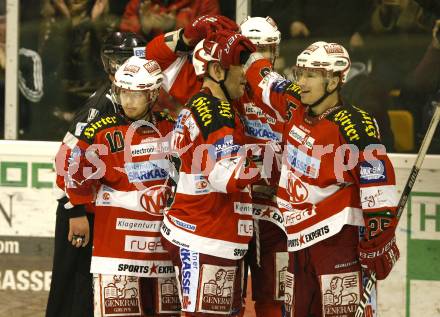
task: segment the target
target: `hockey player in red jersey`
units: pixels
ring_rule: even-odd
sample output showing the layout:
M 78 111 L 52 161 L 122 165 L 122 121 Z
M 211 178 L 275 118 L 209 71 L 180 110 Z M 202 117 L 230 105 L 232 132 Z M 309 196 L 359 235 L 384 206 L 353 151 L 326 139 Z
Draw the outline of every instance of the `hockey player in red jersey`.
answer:
M 271 71 L 273 63 L 278 54 L 278 45 L 280 41 L 280 34 L 275 23 L 270 17 L 264 18 L 257 17 L 247 19 L 241 26 L 241 33 L 250 39 L 257 47 L 257 51 L 265 55 L 268 59 L 261 59 L 254 63 L 249 62 L 246 68 L 246 75 L 248 82 L 243 96 L 234 103 L 245 125 L 246 144 L 259 144 L 259 150 L 254 152 L 253 159 L 260 165 L 267 166 L 266 180 L 252 186 L 255 235 L 250 246 L 248 258 L 251 266 L 253 283 L 253 297 L 256 301 L 255 309 L 258 316 L 281 316 L 284 287 L 283 277 L 287 267 L 287 251 L 283 220 L 274 198 L 275 189 L 279 179 L 280 160 L 281 142 L 286 110 L 290 103 L 299 103 L 299 88 L 292 83 L 288 88 L 289 102 L 278 103 L 266 98 L 266 91 L 262 91 L 259 84 Z M 159 61 L 164 70 L 165 78 L 165 87 L 171 94 L 181 98 L 200 88 L 201 82 L 196 80 L 196 76 L 203 77 L 206 71 L 205 62 L 204 42 L 200 41 L 193 50 L 192 59 L 189 53 L 195 40 L 189 41 L 185 35 L 197 34 L 199 40 L 204 32 L 191 32 L 186 29 L 172 32 L 151 41 L 147 47 L 147 56 Z M 209 19 L 212 23 L 209 29 L 220 28 L 226 25 L 231 28 L 235 27 L 233 22 L 223 23 L 216 27 L 217 17 Z M 217 21 L 222 21 L 227 18 L 220 17 Z M 271 77 L 271 82 L 280 77 Z
M 65 194 L 64 177 L 57 175 L 57 190 L 58 204 L 56 214 L 56 218 L 52 274 L 51 283 L 46 312 L 46 317 L 56 317 L 60 316 L 81 317 L 93 315 L 93 277 L 90 271 L 90 265 L 92 253 L 92 244 L 87 242 L 93 239 L 93 224 L 94 216 L 90 209 L 83 213 L 75 214 L 67 207 L 71 206 Z M 118 107 L 111 95 L 111 85 L 114 79 L 114 75 L 117 69 L 125 60 L 134 55 L 143 54 L 146 42 L 137 35 L 133 33 L 114 32 L 104 39 L 101 49 L 101 56 L 105 72 L 108 74 L 109 80 L 102 85 L 97 91 L 90 96 L 85 105 L 80 108 L 62 142 L 67 143 L 73 136 L 78 137 L 86 124 L 98 115 L 108 114 L 113 115 L 118 111 Z M 57 162 L 65 162 L 71 153 L 67 151 L 59 154 L 63 157 L 57 157 Z
M 375 271 L 378 279 L 385 279 L 400 256 L 395 237 L 397 196 L 394 171 L 381 140 L 375 119 L 362 109 L 341 101 L 339 91 L 345 80 L 350 67 L 350 58 L 345 48 L 336 43 L 316 42 L 305 49 L 298 57 L 294 72 L 296 80 L 301 89 L 301 100 L 304 105 L 297 107 L 287 125 L 284 134 L 285 146 L 281 176 L 278 192 L 278 204 L 283 213 L 288 238 L 289 268 L 286 278 L 286 302 L 293 310 L 293 316 L 354 316 L 362 293 L 362 273 Z M 286 84 L 281 80 L 271 85 L 273 98 L 283 93 Z M 367 309 L 370 317 L 374 315 L 376 303 L 374 298 Z
M 255 302 L 256 317 L 275 316 L 282 316 L 284 300 L 284 277 L 288 264 L 287 243 L 281 214 L 276 203 L 275 195 L 280 173 L 282 138 L 286 112 L 284 107 L 273 106 L 262 101 L 248 88 L 252 87 L 248 84 L 246 93 L 240 100 L 238 108 L 245 125 L 246 144 L 259 144 L 260 151 L 253 156 L 253 160 L 261 166 L 265 165 L 267 178 L 252 186 L 252 203 L 254 222 L 254 235 L 251 241 L 246 257 L 246 261 L 250 268 L 252 281 L 252 298 Z M 266 64 L 254 69 L 248 69 L 248 79 L 252 82 L 261 80 L 272 68 L 279 53 L 279 46 L 281 35 L 275 22 L 269 17 L 248 17 L 240 26 L 240 32 L 256 45 L 257 51 L 267 58 Z
M 116 313 L 122 316 L 178 316 L 180 309 L 174 270 L 168 254 L 161 244 L 159 232 L 163 217 L 163 211 L 171 194 L 169 183 L 169 134 L 172 130 L 174 122 L 161 113 L 153 113 L 151 109 L 156 101 L 163 78 L 159 65 L 154 61 L 131 56 L 116 72 L 114 82 L 116 94 L 121 108 L 118 113 L 99 116 L 88 123 L 83 129 L 79 137 L 73 137 L 64 146 L 71 150 L 66 177 L 66 191 L 75 212 L 81 212 L 86 204 L 94 203 L 95 218 L 92 261 L 90 270 L 94 275 L 94 316 L 108 316 Z
M 252 211 L 250 185 L 260 179 L 260 173 L 254 162 L 248 158 L 245 143 L 244 127 L 237 111 L 230 102 L 243 96 L 245 85 L 243 65 L 255 48 L 249 40 L 240 34 L 223 30 L 215 41 L 205 40 L 203 50 L 205 71 L 200 92 L 191 97 L 179 115 L 173 134 L 173 148 L 179 152 L 181 161 L 179 179 L 173 204 L 166 214 L 162 226 L 163 244 L 170 253 L 177 270 L 176 274 L 180 283 L 182 298 L 182 309 L 186 316 L 238 316 L 242 308 L 242 291 L 243 259 L 253 232 Z

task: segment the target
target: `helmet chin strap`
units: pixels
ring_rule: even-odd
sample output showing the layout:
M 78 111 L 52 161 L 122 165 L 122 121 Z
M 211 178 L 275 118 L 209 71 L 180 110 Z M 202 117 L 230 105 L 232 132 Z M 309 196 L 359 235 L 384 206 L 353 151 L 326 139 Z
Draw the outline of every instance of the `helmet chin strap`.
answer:
M 227 88 L 224 83 L 228 75 L 229 71 L 228 69 L 224 69 L 225 73 L 224 79 L 220 80 L 218 80 L 214 79 L 209 73 L 208 76 L 209 78 L 216 83 L 219 84 L 220 87 L 225 95 L 226 99 L 227 97 L 228 102 L 232 103 L 232 100 L 228 91 Z

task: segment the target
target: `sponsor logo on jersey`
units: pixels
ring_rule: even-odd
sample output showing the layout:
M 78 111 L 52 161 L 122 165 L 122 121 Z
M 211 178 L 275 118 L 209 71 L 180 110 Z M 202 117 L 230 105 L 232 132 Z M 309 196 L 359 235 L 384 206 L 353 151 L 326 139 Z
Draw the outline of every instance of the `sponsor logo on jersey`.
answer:
M 210 103 L 206 97 L 200 97 L 196 99 L 192 102 L 191 106 L 199 116 L 202 122 L 202 123 L 205 127 L 212 123 L 213 117 L 213 113 L 212 115 L 213 110 L 208 107 L 209 103 Z
M 357 124 L 353 123 L 352 118 L 352 114 L 347 111 L 348 110 L 342 109 L 335 114 L 334 118 L 335 122 L 339 122 L 340 125 L 343 132 L 348 138 L 351 141 L 356 141 L 361 139 L 357 130 Z
M 118 265 L 118 271 L 121 272 L 140 273 L 148 273 L 150 272 L 150 268 L 148 265 L 142 266 L 144 265 L 123 264 L 122 263 Z
M 224 117 L 230 119 L 233 117 L 233 111 L 232 111 L 230 103 L 225 101 L 222 101 L 216 105 L 219 111 L 219 114 Z
M 143 143 L 135 145 L 132 145 L 130 148 L 132 157 L 133 157 L 156 154 L 161 153 L 167 153 L 169 150 L 169 143 L 167 142 L 160 142 L 158 141 L 154 142 L 150 142 L 159 139 L 150 139 L 148 143 Z
M 283 217 L 280 212 L 276 207 L 266 205 L 254 204 L 252 209 L 253 213 L 253 217 L 259 219 L 272 221 L 278 224 L 283 225 Z
M 240 150 L 241 146 L 239 145 L 234 144 L 233 136 L 232 135 L 228 135 L 218 140 L 214 143 L 213 142 L 213 146 L 215 153 L 215 155 L 211 155 L 217 160 L 234 155 L 235 154 Z M 211 147 L 210 152 L 212 152 L 211 150 L 212 148 Z
M 288 247 L 301 247 L 304 245 L 302 244 L 307 244 L 318 238 L 322 241 L 322 237 L 326 235 L 330 232 L 330 229 L 327 224 L 326 226 L 317 229 L 309 233 L 305 234 L 300 233 L 298 238 L 288 239 Z
M 379 132 L 378 126 L 376 120 L 372 117 L 365 111 L 357 107 L 353 106 L 357 111 L 361 114 L 362 118 L 363 127 L 365 132 L 368 136 L 373 137 L 378 139 L 380 135 Z
M 290 171 L 288 171 L 287 176 L 287 184 L 286 190 L 289 195 L 289 200 L 291 204 L 300 204 L 306 201 L 309 195 L 307 187 L 299 178 L 295 176 L 295 174 Z
M 360 163 L 360 183 L 364 184 L 368 183 L 379 182 L 386 182 L 387 180 L 385 165 L 385 162 L 382 160 L 376 160 L 372 161 L 364 161 Z
M 252 103 L 246 103 L 245 105 L 244 103 L 245 109 L 245 113 L 249 115 L 256 115 L 259 117 L 264 117 L 264 113 L 263 112 L 260 108 L 256 106 Z
M 243 215 L 252 215 L 253 207 L 253 205 L 249 203 L 234 202 L 234 213 L 240 214 Z
M 284 221 L 285 226 L 292 226 L 304 221 L 316 215 L 315 207 L 311 206 L 303 210 L 295 209 L 292 211 L 287 211 L 283 213 Z
M 195 194 L 199 194 L 208 193 L 210 190 L 209 184 L 206 178 L 202 175 L 194 175 L 194 182 L 195 190 Z
M 159 237 L 149 237 L 137 236 L 125 235 L 125 242 L 124 251 L 128 252 L 149 253 L 166 253 L 167 251 L 163 248 Z
M 164 185 L 157 185 L 149 187 L 146 191 L 145 190 L 142 194 L 140 198 L 140 204 L 147 213 L 154 216 L 162 216 L 163 212 L 167 205 L 167 203 L 172 194 L 171 187 Z
M 194 232 L 196 230 L 197 226 L 193 224 L 183 221 L 175 217 L 171 216 L 170 215 L 170 220 L 177 226 L 184 229 Z
M 116 122 L 116 116 L 111 116 L 107 117 L 104 117 L 99 120 L 92 123 L 89 123 L 85 129 L 84 128 L 83 134 L 89 139 L 93 138 L 97 131 L 104 128 L 109 125 L 117 123 Z
M 387 207 L 393 207 L 397 206 L 398 200 L 396 186 L 394 185 L 387 185 L 383 186 L 363 187 L 360 188 L 361 205 L 363 209 L 373 209 Z
M 233 303 L 234 287 L 237 268 L 233 266 L 218 266 L 206 264 L 203 264 L 202 271 L 201 285 L 203 285 L 200 291 L 198 301 L 198 311 L 205 313 L 224 314 L 230 315 Z
M 122 263 L 118 265 L 118 271 L 120 272 L 124 272 L 140 274 L 147 274 L 152 275 L 163 274 L 167 274 L 174 273 L 175 271 L 173 266 L 171 265 L 158 265 L 153 262 L 152 266 L 148 265 L 144 265 L 126 264 Z
M 294 124 L 289 134 L 294 140 L 302 145 L 306 146 L 307 148 L 312 149 L 315 139 L 295 125 Z
M 268 140 L 272 140 L 280 142 L 282 140 L 282 136 L 281 133 L 276 132 L 272 130 L 272 129 L 268 123 L 263 123 L 259 120 L 250 120 L 245 118 L 245 122 L 246 134 L 253 137 L 260 139 Z
M 238 235 L 243 236 L 253 236 L 253 221 L 251 220 L 239 220 L 238 223 Z
M 190 250 L 181 247 L 180 252 L 180 259 L 182 264 L 181 271 L 182 305 L 182 309 L 189 312 L 194 312 L 196 307 L 197 296 L 197 292 L 199 287 L 199 253 L 190 251 Z
M 265 118 L 268 123 L 270 124 L 274 124 L 276 123 L 276 119 L 272 117 L 268 114 L 263 112 L 260 108 L 256 106 L 252 103 L 246 103 L 245 105 L 244 103 L 245 110 L 245 114 L 248 115 L 254 115 L 258 117 L 259 118 Z
M 108 316 L 119 316 L 121 311 L 128 315 L 138 315 L 141 311 L 139 299 L 139 284 L 138 277 L 121 275 L 101 275 L 101 284 L 99 288 L 102 308 L 104 310 L 103 315 Z
M 150 181 L 151 180 L 165 179 L 168 175 L 169 161 L 167 160 L 150 160 L 152 161 L 136 162 L 129 162 L 124 164 L 124 168 L 127 175 L 130 183 Z
M 128 230 L 132 231 L 151 232 L 158 232 L 160 228 L 161 224 L 161 221 L 150 221 L 134 219 L 122 218 L 117 218 L 116 221 L 116 230 Z
M 168 236 L 169 236 L 171 231 L 165 223 L 162 223 L 161 230 L 162 233 Z
M 241 249 L 235 248 L 234 251 L 234 256 L 237 257 L 242 257 L 246 254 L 247 250 L 248 249 Z
M 176 278 L 158 278 L 158 279 L 159 305 L 158 314 L 174 314 L 179 315 L 181 310 L 180 301 L 178 294 L 177 282 Z
M 354 316 L 359 303 L 361 286 L 360 287 L 361 281 L 360 272 L 347 272 L 349 273 L 329 274 L 320 275 L 321 295 L 323 303 L 323 316 Z M 368 314 L 367 314 L 364 316 L 373 316 Z
M 287 158 L 289 163 L 293 169 L 302 174 L 311 178 L 317 178 L 319 173 L 320 165 L 321 161 L 315 158 L 308 155 L 300 150 L 296 147 L 288 143 L 287 148 Z

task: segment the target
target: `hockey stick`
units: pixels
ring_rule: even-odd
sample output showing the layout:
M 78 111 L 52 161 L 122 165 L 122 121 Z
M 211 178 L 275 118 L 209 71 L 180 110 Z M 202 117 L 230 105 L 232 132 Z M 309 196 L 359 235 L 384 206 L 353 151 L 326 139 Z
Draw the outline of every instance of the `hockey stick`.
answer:
M 415 162 L 413 166 L 399 201 L 397 207 L 397 221 L 399 221 L 411 191 L 414 185 L 425 156 L 430 144 L 435 131 L 440 119 L 440 102 L 432 102 L 436 106 L 435 111 L 432 118 L 429 126 L 422 143 Z M 370 299 L 372 291 L 376 283 L 376 273 L 372 272 L 363 291 L 362 298 L 356 311 L 355 317 L 363 317 L 366 305 Z

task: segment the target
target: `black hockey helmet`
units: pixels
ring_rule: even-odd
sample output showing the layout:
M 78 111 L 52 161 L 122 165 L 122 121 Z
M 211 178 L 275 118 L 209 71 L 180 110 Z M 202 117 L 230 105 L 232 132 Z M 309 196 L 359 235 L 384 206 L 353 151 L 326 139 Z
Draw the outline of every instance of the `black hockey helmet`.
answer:
M 146 42 L 143 38 L 135 33 L 129 32 L 121 32 L 117 31 L 110 34 L 104 41 L 101 48 L 101 57 L 106 73 L 110 75 L 114 75 L 117 69 L 125 60 L 134 55 L 136 55 L 140 57 L 144 57 Z

